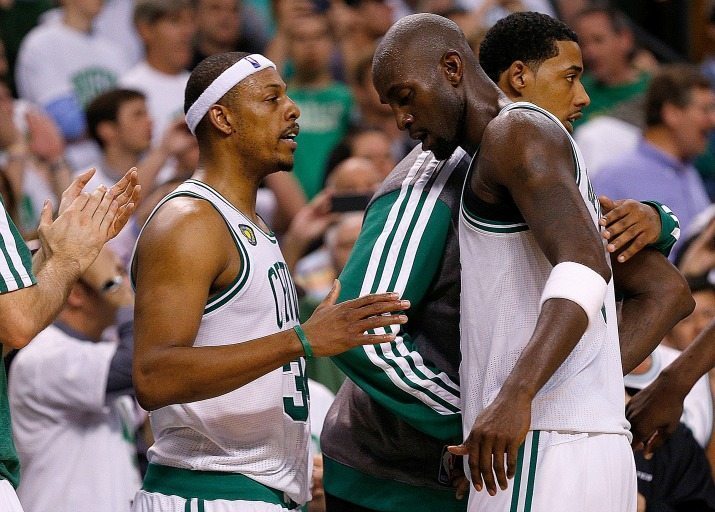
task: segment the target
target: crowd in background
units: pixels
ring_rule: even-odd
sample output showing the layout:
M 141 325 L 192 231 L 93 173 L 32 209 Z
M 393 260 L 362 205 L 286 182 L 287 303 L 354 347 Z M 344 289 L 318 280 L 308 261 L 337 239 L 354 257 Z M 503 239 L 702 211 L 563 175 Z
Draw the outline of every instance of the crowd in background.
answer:
M 359 233 L 364 207 L 393 167 L 416 143 L 397 127 L 389 107 L 381 103 L 372 85 L 371 68 L 374 46 L 397 18 L 413 12 L 433 12 L 451 18 L 463 29 L 475 51 L 488 27 L 514 10 L 536 10 L 562 19 L 577 32 L 586 68 L 583 82 L 591 101 L 575 121 L 574 137 L 583 152 L 597 194 L 663 202 L 679 216 L 681 236 L 670 257 L 688 279 L 697 304 L 695 312 L 669 333 L 657 351 L 625 380 L 631 393 L 648 384 L 715 316 L 715 134 L 715 53 L 715 6 L 701 1 L 703 54 L 697 58 L 682 56 L 612 6 L 581 0 L 91 0 L 63 0 L 58 7 L 45 0 L 0 0 L 0 196 L 26 240 L 33 240 L 44 200 L 59 204 L 59 195 L 78 172 L 94 167 L 96 172 L 89 186 L 111 184 L 136 165 L 143 196 L 134 218 L 103 252 L 95 272 L 113 268 L 122 276 L 102 295 L 89 286 L 73 292 L 61 316 L 39 342 L 7 358 L 14 433 L 24 472 L 18 493 L 27 512 L 54 510 L 43 495 L 44 480 L 57 477 L 57 463 L 73 478 L 123 479 L 129 497 L 138 488 L 141 456 L 151 439 L 142 413 L 131 399 L 131 341 L 132 297 L 127 271 L 133 246 L 154 205 L 198 167 L 198 145 L 184 123 L 184 89 L 190 72 L 205 56 L 228 51 L 260 52 L 275 62 L 301 112 L 294 172 L 271 175 L 259 190 L 258 211 L 277 234 L 300 293 L 301 315 L 306 318 L 325 296 L 344 265 Z M 713 391 L 706 377 L 686 400 L 683 432 L 654 460 L 639 460 L 639 491 L 665 503 L 684 503 L 698 495 L 715 510 L 715 496 L 710 469 L 715 459 L 713 442 Z M 317 453 L 321 414 L 344 377 L 328 360 L 311 360 L 309 369 Z M 65 486 L 67 499 L 106 492 L 108 504 L 117 490 L 111 485 L 80 489 L 69 478 Z M 316 463 L 316 498 L 309 509 L 320 510 L 319 469 Z

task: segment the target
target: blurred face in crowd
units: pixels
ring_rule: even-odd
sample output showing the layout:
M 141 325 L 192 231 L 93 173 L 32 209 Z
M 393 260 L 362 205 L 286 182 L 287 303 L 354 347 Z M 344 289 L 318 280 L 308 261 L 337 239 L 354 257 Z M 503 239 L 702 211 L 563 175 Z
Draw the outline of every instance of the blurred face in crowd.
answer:
M 350 157 L 339 164 L 330 175 L 328 180 L 328 184 L 334 191 L 336 195 L 354 194 L 357 195 L 372 195 L 377 189 L 382 180 L 381 174 L 372 162 L 364 158 L 354 157 Z
M 95 18 L 100 12 L 103 4 L 103 0 L 63 0 L 62 4 L 65 9 L 79 15 L 84 19 L 91 20 Z
M 368 34 L 375 39 L 382 37 L 388 30 L 393 22 L 393 13 L 392 8 L 386 0 L 362 0 L 357 8 L 358 17 L 362 25 Z
M 136 98 L 125 102 L 120 106 L 117 112 L 117 119 L 115 123 L 107 122 L 112 132 L 110 135 L 116 137 L 118 142 L 127 150 L 136 153 L 140 153 L 149 149 L 152 135 L 152 122 L 146 106 L 146 101 L 142 98 Z
M 216 45 L 230 47 L 234 45 L 238 40 L 240 36 L 240 27 L 241 23 L 240 12 L 240 2 L 237 0 L 199 0 L 196 4 L 196 22 L 199 36 Z
M 362 212 L 358 213 L 353 213 L 343 214 L 337 225 L 332 228 L 327 237 L 327 244 L 333 264 L 337 274 L 341 272 L 347 262 L 353 247 L 360 233 L 362 225 Z
M 706 149 L 709 134 L 715 127 L 715 93 L 709 88 L 694 87 L 690 94 L 690 101 L 685 107 L 681 108 L 671 104 L 663 105 L 663 119 L 669 127 L 678 152 L 681 159 L 686 160 L 696 157 Z
M 356 135 L 353 139 L 351 144 L 353 156 L 370 160 L 383 178 L 387 176 L 394 167 L 396 163 L 391 151 L 391 141 L 388 135 L 381 131 L 377 130 L 373 130 Z
M 292 23 L 289 30 L 290 38 L 288 49 L 290 57 L 293 62 L 297 75 L 306 79 L 310 79 L 327 71 L 328 69 L 333 46 L 333 42 L 330 32 L 327 17 L 320 15 L 312 15 L 299 18 Z
M 139 32 L 147 48 L 147 57 L 152 64 L 158 67 L 162 71 L 169 74 L 175 74 L 181 72 L 190 64 L 192 56 L 192 43 L 196 30 L 196 25 L 194 19 L 194 11 L 188 7 L 165 15 L 153 24 L 138 24 Z
M 696 304 L 693 312 L 674 327 L 668 335 L 668 339 L 678 350 L 683 350 L 689 346 L 698 334 L 708 325 L 711 320 L 715 318 L 715 290 L 699 290 L 692 294 Z
M 578 36 L 587 71 L 592 74 L 601 82 L 608 84 L 615 83 L 629 68 L 629 57 L 633 47 L 633 42 L 631 34 L 626 29 L 619 32 L 615 31 L 608 16 L 603 13 L 592 13 L 579 16 L 574 28 Z

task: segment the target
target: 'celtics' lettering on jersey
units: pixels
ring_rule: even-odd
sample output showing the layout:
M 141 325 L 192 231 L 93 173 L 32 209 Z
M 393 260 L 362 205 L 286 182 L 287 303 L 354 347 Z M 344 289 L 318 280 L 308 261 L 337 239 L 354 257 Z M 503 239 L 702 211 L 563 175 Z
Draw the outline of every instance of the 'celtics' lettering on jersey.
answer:
M 100 67 L 89 67 L 83 69 L 71 77 L 71 81 L 76 95 L 81 105 L 85 106 L 99 94 L 114 87 L 117 81 L 117 76 L 106 68 Z
M 151 463 L 204 471 L 217 471 L 242 474 L 264 485 L 280 491 L 297 503 L 305 503 L 309 499 L 310 463 L 309 399 L 304 357 L 299 357 L 226 394 L 196 402 L 170 405 L 152 412 L 151 420 L 155 441 L 148 454 Z M 247 342 L 288 330 L 298 324 L 297 294 L 275 236 L 239 210 L 217 191 L 201 181 L 189 179 L 159 203 L 158 208 L 178 197 L 209 202 L 225 223 L 226 237 L 232 239 L 241 266 L 233 281 L 208 299 L 192 346 L 221 346 Z
M 289 322 L 299 322 L 299 315 L 297 294 L 286 264 L 282 260 L 273 264 L 268 270 L 268 279 L 270 283 L 275 305 L 275 313 L 276 327 L 280 329 Z

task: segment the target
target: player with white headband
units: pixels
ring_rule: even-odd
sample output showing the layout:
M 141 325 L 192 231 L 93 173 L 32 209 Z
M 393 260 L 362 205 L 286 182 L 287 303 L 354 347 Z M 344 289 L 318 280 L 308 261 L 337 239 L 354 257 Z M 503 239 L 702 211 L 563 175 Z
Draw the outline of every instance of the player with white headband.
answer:
M 291 170 L 297 142 L 299 109 L 286 94 L 286 87 L 271 61 L 261 55 L 232 52 L 208 57 L 194 69 L 187 83 L 185 98 L 186 122 L 199 141 L 200 169 L 159 203 L 142 230 L 132 260 L 132 276 L 136 289 L 134 382 L 139 402 L 149 411 L 155 441 L 148 454 L 150 464 L 143 485 L 133 504 L 134 512 L 272 512 L 294 510 L 310 499 L 311 459 L 309 455 L 308 391 L 305 370 L 306 357 L 333 355 L 362 344 L 391 342 L 395 335 L 371 335 L 364 332 L 406 322 L 405 314 L 389 314 L 410 307 L 394 293 L 371 295 L 336 305 L 339 282 L 305 325 L 300 326 L 296 291 L 274 234 L 255 212 L 257 188 L 264 177 L 273 172 Z

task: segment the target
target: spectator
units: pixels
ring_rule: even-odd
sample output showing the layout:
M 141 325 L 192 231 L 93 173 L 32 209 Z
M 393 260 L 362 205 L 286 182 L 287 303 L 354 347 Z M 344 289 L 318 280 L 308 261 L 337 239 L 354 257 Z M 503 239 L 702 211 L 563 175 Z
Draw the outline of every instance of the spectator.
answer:
M 295 153 L 294 173 L 309 200 L 321 190 L 324 178 L 326 161 L 333 148 L 343 137 L 347 131 L 353 105 L 353 97 L 348 87 L 332 79 L 330 71 L 330 61 L 333 45 L 328 18 L 324 15 L 315 14 L 302 17 L 293 22 L 288 33 L 289 40 L 288 55 L 294 67 L 294 74 L 288 83 L 292 98 L 301 109 L 301 128 L 298 138 L 298 148 Z
M 185 154 L 197 151 L 197 140 L 191 135 L 182 119 L 174 122 L 166 131 L 160 144 L 151 147 L 152 123 L 147 110 L 145 96 L 137 91 L 126 89 L 114 89 L 96 97 L 87 108 L 88 129 L 91 136 L 101 148 L 102 158 L 95 167 L 97 171 L 88 185 L 90 188 L 104 184 L 115 182 L 121 175 L 119 169 L 134 167 L 138 167 L 138 182 L 147 195 L 154 189 L 156 176 L 169 158 L 182 159 Z M 139 226 L 130 218 L 129 226 L 110 242 L 110 246 L 123 263 L 127 264 L 138 235 Z
M 132 391 L 131 371 L 133 295 L 117 258 L 106 248 L 72 288 L 65 306 L 53 324 L 45 329 L 15 357 L 10 371 L 9 398 L 13 414 L 13 428 L 22 470 L 22 482 L 17 492 L 26 512 L 41 512 L 51 510 L 58 512 L 126 512 L 140 484 L 133 441 L 137 418 Z M 103 338 L 103 332 L 119 319 L 120 344 Z
M 681 229 L 686 233 L 693 218 L 710 204 L 701 179 L 690 161 L 705 149 L 710 131 L 715 127 L 715 94 L 710 88 L 709 82 L 693 68 L 685 65 L 670 65 L 663 68 L 652 80 L 646 95 L 646 129 L 635 149 L 607 165 L 593 178 L 594 189 L 600 194 L 615 197 L 651 198 L 669 205 L 679 218 Z M 677 255 L 681 241 L 675 245 L 671 258 Z
M 574 28 L 578 36 L 583 55 L 586 73 L 582 80 L 584 86 L 591 100 L 590 106 L 584 110 L 583 122 L 595 116 L 612 114 L 615 107 L 625 108 L 623 104 L 627 102 L 632 108 L 633 113 L 623 113 L 627 121 L 638 119 L 641 108 L 637 102 L 642 98 L 648 85 L 649 77 L 648 73 L 640 71 L 633 66 L 632 59 L 635 49 L 635 42 L 628 18 L 620 12 L 610 8 L 598 6 L 587 7 L 577 15 L 574 22 Z
M 246 15 L 250 15 L 243 4 L 243 0 L 196 0 L 195 11 L 197 29 L 192 60 L 190 67 L 192 69 L 205 58 L 212 54 L 234 51 L 244 51 L 250 53 L 264 53 L 266 42 L 265 37 L 251 37 L 245 33 L 244 26 L 255 22 Z
M 98 0 L 64 0 L 61 19 L 56 22 L 43 23 L 32 30 L 23 41 L 19 50 L 16 73 L 19 96 L 43 108 L 57 124 L 68 144 L 67 155 L 74 170 L 84 169 L 96 159 L 97 149 L 86 136 L 86 121 L 83 108 L 98 94 L 115 86 L 119 77 L 128 69 L 129 65 L 121 48 L 114 43 L 99 36 L 92 31 L 92 24 L 100 11 L 102 3 Z
M 158 145 L 170 125 L 179 118 L 183 118 L 184 89 L 189 75 L 187 69 L 191 63 L 192 53 L 192 39 L 195 33 L 194 12 L 191 5 L 191 0 L 137 0 L 134 12 L 134 21 L 146 51 L 146 59 L 135 66 L 120 78 L 120 84 L 124 87 L 134 89 L 144 93 L 152 122 L 152 145 Z M 166 167 L 159 179 L 163 182 L 170 178 L 176 164 L 172 164 Z

